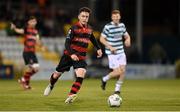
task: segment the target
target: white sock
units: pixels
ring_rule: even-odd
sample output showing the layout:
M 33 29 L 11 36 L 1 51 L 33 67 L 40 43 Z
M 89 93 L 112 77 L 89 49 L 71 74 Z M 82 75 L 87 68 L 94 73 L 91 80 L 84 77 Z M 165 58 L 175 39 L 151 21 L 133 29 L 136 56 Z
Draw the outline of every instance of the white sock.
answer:
M 103 81 L 105 82 L 109 80 L 110 79 L 109 75 L 107 75 L 103 77 Z
M 122 80 L 118 80 L 115 85 L 115 91 L 119 91 L 120 92 L 123 81 Z

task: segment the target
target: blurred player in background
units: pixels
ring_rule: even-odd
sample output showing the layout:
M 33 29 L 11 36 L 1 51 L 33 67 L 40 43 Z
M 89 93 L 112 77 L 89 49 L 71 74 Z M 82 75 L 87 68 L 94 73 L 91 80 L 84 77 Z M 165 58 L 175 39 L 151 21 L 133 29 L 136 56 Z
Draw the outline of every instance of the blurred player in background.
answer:
M 104 26 L 104 28 L 101 34 L 100 41 L 104 46 L 105 44 L 105 53 L 107 54 L 109 62 L 109 68 L 112 69 L 112 72 L 111 72 L 102 78 L 101 83 L 102 81 L 101 87 L 104 91 L 108 80 L 114 77 L 118 77 L 118 79 L 115 85 L 115 88 L 114 93 L 116 94 L 120 94 L 121 88 L 122 83 L 123 85 L 123 81 L 125 76 L 126 62 L 127 64 L 126 57 L 124 50 L 124 44 L 126 48 L 127 47 L 130 47 L 131 43 L 130 35 L 128 33 L 124 24 L 120 22 L 121 17 L 120 12 L 119 10 L 113 10 L 111 16 L 112 21 Z
M 90 9 L 86 7 L 81 7 L 83 8 L 79 9 L 79 13 L 78 17 L 79 21 L 71 27 L 66 38 L 65 44 L 65 48 L 64 53 L 60 61 L 58 66 L 56 67 L 56 71 L 51 75 L 50 79 L 50 83 L 46 88 L 44 92 L 45 97 L 46 96 L 49 95 L 53 88 L 55 84 L 58 79 L 65 71 L 69 71 L 72 65 L 75 70 L 76 79 L 72 86 L 70 91 L 68 95 L 68 97 L 65 101 L 66 104 L 72 103 L 76 98 L 77 96 L 78 91 L 79 91 L 86 73 L 86 67 L 87 65 L 85 60 L 86 58 L 87 49 L 89 42 L 92 42 L 93 44 L 97 49 L 97 57 L 101 57 L 102 56 L 102 52 L 93 34 L 93 32 L 91 28 L 88 24 L 88 22 L 91 11 Z
M 27 24 L 26 23 L 25 28 L 17 28 L 12 22 L 11 25 L 11 29 L 15 31 L 16 33 L 24 35 L 24 48 L 23 55 L 24 61 L 26 66 L 24 75 L 19 79 L 18 80 L 18 81 L 22 86 L 25 89 L 31 89 L 30 83 L 30 79 L 34 74 L 38 72 L 39 68 L 38 60 L 36 56 L 36 45 L 39 45 L 44 51 L 45 49 L 45 48 L 42 44 L 39 39 L 39 35 L 37 30 L 36 27 L 37 23 L 37 19 L 33 16 L 32 15 L 29 19 L 28 17 Z

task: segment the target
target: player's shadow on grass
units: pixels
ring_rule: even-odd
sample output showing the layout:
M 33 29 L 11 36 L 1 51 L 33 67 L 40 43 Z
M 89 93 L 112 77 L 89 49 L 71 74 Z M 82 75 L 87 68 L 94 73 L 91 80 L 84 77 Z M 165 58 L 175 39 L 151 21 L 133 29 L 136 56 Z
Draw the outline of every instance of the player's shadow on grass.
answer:
M 18 89 L 10 89 L 12 90 L 7 90 L 8 93 L 13 93 L 26 92 L 31 92 L 31 90 Z
M 69 104 L 65 104 L 65 102 L 63 101 L 59 101 L 54 103 L 52 102 L 47 102 L 43 104 L 45 105 L 49 108 L 47 109 L 58 111 L 72 111 L 72 107 L 73 109 L 77 108 L 80 103 L 78 100 L 78 102 L 74 102 Z
M 49 106 L 52 107 L 59 107 L 60 105 L 56 103 L 43 103 L 46 105 L 49 107 Z
M 73 103 L 67 104 L 65 104 L 65 100 L 60 100 L 56 101 L 54 100 L 51 102 L 46 102 L 44 103 L 45 105 L 54 107 L 59 106 L 57 107 L 67 105 L 67 106 L 70 105 L 74 105 L 79 104 L 84 102 L 86 100 L 76 99 Z

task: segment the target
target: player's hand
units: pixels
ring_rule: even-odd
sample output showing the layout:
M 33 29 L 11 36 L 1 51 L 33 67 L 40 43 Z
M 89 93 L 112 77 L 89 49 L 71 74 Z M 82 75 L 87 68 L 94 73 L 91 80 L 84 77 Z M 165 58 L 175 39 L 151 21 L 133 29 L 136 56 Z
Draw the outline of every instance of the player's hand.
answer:
M 97 50 L 97 56 L 98 58 L 102 57 L 102 53 L 103 54 L 101 49 Z
M 115 54 L 117 49 L 113 47 L 111 47 L 109 48 L 112 53 Z
M 71 57 L 71 59 L 75 61 L 79 61 L 79 59 L 76 54 L 72 54 Z
M 10 23 L 10 29 L 13 30 L 17 27 L 12 23 Z

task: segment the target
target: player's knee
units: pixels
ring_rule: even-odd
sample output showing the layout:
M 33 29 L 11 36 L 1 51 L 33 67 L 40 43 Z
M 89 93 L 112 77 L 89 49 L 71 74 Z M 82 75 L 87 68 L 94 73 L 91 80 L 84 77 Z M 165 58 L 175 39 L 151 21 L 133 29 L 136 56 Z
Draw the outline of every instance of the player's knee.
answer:
M 81 77 L 84 78 L 86 73 L 86 69 L 82 68 L 79 68 L 75 70 L 77 77 Z
M 39 70 L 39 68 L 35 68 L 34 71 L 36 74 Z
M 37 73 L 39 70 L 39 64 L 34 64 L 31 66 L 34 72 Z
M 119 75 L 120 74 L 121 75 L 125 73 L 125 68 L 123 67 L 119 67 L 117 71 Z
M 60 77 L 62 73 L 60 72 L 55 71 L 53 74 L 53 78 L 57 79 L 58 78 Z

